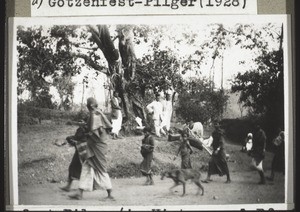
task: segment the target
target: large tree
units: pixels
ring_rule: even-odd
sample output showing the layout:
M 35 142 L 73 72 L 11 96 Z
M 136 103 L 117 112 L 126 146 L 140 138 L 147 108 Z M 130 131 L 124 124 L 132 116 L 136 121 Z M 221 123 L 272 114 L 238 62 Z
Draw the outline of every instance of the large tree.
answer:
M 60 91 L 62 100 L 66 90 L 60 86 L 60 78 L 66 79 L 80 73 L 82 66 L 88 67 L 97 74 L 101 73 L 106 74 L 110 82 L 109 89 L 118 91 L 122 100 L 125 114 L 125 120 L 133 118 L 137 115 L 144 116 L 144 107 L 148 102 L 146 92 L 157 91 L 163 91 L 167 89 L 176 89 L 181 83 L 182 79 L 180 73 L 191 68 L 191 64 L 197 64 L 200 62 L 190 57 L 181 59 L 178 54 L 173 53 L 172 49 L 160 49 L 160 43 L 164 34 L 163 30 L 168 27 L 123 25 L 112 26 L 102 25 L 96 25 L 92 26 L 54 26 L 49 28 L 37 27 L 26 28 L 22 27 L 18 27 L 18 44 L 19 60 L 18 67 L 19 93 L 26 89 L 30 91 L 32 99 L 41 88 L 49 88 L 50 85 L 55 85 Z M 135 53 L 135 46 L 141 43 L 148 45 L 149 50 L 142 58 L 137 59 Z M 169 39 L 176 39 L 171 34 L 169 31 Z M 115 40 L 118 40 L 118 48 L 115 47 Z M 177 40 L 184 39 L 179 37 Z
M 175 90 L 180 90 L 183 84 L 181 76 L 188 72 L 192 72 L 198 76 L 202 72 L 201 65 L 206 61 L 212 62 L 212 68 L 216 58 L 222 58 L 223 52 L 230 47 L 233 43 L 239 45 L 243 48 L 257 49 L 258 51 L 267 52 L 267 44 L 264 40 L 264 30 L 267 34 L 271 30 L 265 29 L 254 30 L 254 26 L 238 24 L 232 29 L 225 28 L 221 23 L 208 26 L 209 34 L 204 43 L 200 38 L 201 32 L 192 30 L 194 27 L 182 26 L 182 33 L 174 34 L 174 30 L 178 30 L 178 26 L 119 25 L 115 26 L 102 25 L 84 26 L 69 26 L 57 25 L 49 28 L 37 27 L 26 28 L 18 27 L 18 44 L 19 59 L 18 68 L 19 92 L 25 89 L 30 90 L 32 98 L 42 89 L 47 90 L 52 83 L 47 77 L 54 79 L 61 76 L 73 76 L 81 72 L 83 66 L 88 67 L 97 74 L 102 73 L 108 76 L 110 89 L 119 91 L 124 104 L 125 120 L 133 119 L 135 115 L 144 116 L 144 107 L 148 100 L 146 93 L 150 91 L 161 91 L 171 88 Z M 149 50 L 139 60 L 136 56 L 135 47 L 141 44 L 146 45 Z M 190 47 L 194 50 L 186 55 L 181 55 L 182 44 Z M 163 44 L 166 40 L 170 41 L 167 48 Z M 114 46 L 117 41 L 118 49 Z M 212 92 L 214 87 L 212 83 Z

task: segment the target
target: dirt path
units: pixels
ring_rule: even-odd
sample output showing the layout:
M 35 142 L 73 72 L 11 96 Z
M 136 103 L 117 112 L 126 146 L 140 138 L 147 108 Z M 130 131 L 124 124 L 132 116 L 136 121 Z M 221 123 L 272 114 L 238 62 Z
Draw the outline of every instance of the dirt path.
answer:
M 196 196 L 196 186 L 188 182 L 186 196 L 181 197 L 182 191 L 182 186 L 177 187 L 172 194 L 168 190 L 173 184 L 171 179 L 160 180 L 159 176 L 155 176 L 155 185 L 151 186 L 143 186 L 145 178 L 124 178 L 112 179 L 113 189 L 113 194 L 116 201 L 103 200 L 107 196 L 105 191 L 84 192 L 83 200 L 70 200 L 67 192 L 63 192 L 59 188 L 64 183 L 52 183 L 46 179 L 59 179 L 53 182 L 58 182 L 65 178 L 67 167 L 74 151 L 73 147 L 57 147 L 52 144 L 53 137 L 61 140 L 65 139 L 65 135 L 69 135 L 74 131 L 74 127 L 69 127 L 63 126 L 59 133 L 55 127 L 43 131 L 39 128 L 20 134 L 19 153 L 20 158 L 19 177 L 19 182 L 24 182 L 19 184 L 19 205 L 50 205 L 54 206 L 63 205 L 64 207 L 95 206 L 99 207 L 108 206 L 129 206 L 151 206 L 159 208 L 163 208 L 163 206 L 178 206 L 178 208 L 189 205 L 197 206 L 210 205 L 208 206 L 236 204 L 284 203 L 285 199 L 285 182 L 283 174 L 277 174 L 274 183 L 269 182 L 265 185 L 258 185 L 259 177 L 258 173 L 249 168 L 249 164 L 251 159 L 247 154 L 240 152 L 241 146 L 227 143 L 226 150 L 230 157 L 228 164 L 232 180 L 232 184 L 225 184 L 226 177 L 212 176 L 213 182 L 207 184 L 203 183 L 205 191 L 204 196 Z M 116 166 L 119 164 L 132 163 L 138 163 L 142 160 L 139 151 L 139 147 L 136 143 L 141 140 L 141 137 L 127 137 L 117 141 L 109 141 L 109 153 L 108 161 Z M 163 163 L 171 162 L 180 165 L 180 159 L 175 161 L 171 160 L 177 147 L 165 141 L 159 141 L 157 145 L 155 156 L 158 160 L 154 164 L 158 162 Z M 206 153 L 196 150 L 192 157 L 192 162 L 195 166 L 200 167 L 198 163 L 207 163 L 208 157 L 204 157 Z M 273 154 L 267 151 L 264 163 L 264 167 L 267 177 L 270 173 L 270 170 Z M 122 169 L 122 173 L 126 173 L 131 170 Z M 202 180 L 206 177 L 206 172 L 203 172 Z
M 151 186 L 143 186 L 145 178 L 117 179 L 112 179 L 115 201 L 104 200 L 106 192 L 101 190 L 84 193 L 84 199 L 79 201 L 77 200 L 71 200 L 67 197 L 69 193 L 61 191 L 59 188 L 62 184 L 56 183 L 40 184 L 21 187 L 19 191 L 20 197 L 20 204 L 31 205 L 84 205 L 89 206 L 93 205 L 104 206 L 134 206 L 151 205 L 155 206 L 178 205 L 206 205 L 229 204 L 240 204 L 279 203 L 284 201 L 284 177 L 279 175 L 275 182 L 264 185 L 257 185 L 258 175 L 255 171 L 247 171 L 242 173 L 232 172 L 232 184 L 224 184 L 225 177 L 213 177 L 214 181 L 208 184 L 203 184 L 205 191 L 204 196 L 196 196 L 196 186 L 188 182 L 186 196 L 181 197 L 182 187 L 175 188 L 172 194 L 168 190 L 173 184 L 170 179 L 161 180 L 157 175 L 155 178 L 155 185 Z M 75 182 L 74 187 L 77 187 Z

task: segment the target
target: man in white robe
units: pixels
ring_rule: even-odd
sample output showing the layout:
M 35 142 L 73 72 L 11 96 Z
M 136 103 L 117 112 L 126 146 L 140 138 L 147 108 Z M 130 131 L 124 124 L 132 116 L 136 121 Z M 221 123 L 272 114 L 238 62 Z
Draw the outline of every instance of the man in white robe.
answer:
M 164 130 L 162 129 L 163 111 L 163 106 L 161 102 L 160 101 L 160 95 L 158 94 L 156 94 L 156 98 L 155 101 L 151 102 L 146 108 L 148 112 L 148 113 L 152 114 L 152 119 L 154 123 L 155 133 L 157 137 L 161 137 L 161 133 L 165 135 L 166 134 Z

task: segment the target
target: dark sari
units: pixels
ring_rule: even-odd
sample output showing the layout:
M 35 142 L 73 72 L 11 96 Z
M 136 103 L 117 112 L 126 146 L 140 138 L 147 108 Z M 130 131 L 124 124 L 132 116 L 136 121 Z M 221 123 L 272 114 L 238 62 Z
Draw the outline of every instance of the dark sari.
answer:
M 69 181 L 74 180 L 79 180 L 80 178 L 81 171 L 82 167 L 82 163 L 85 159 L 86 147 L 86 140 L 85 131 L 86 131 L 83 127 L 79 127 L 76 131 L 75 135 L 73 136 L 68 136 L 66 139 L 70 145 L 74 146 L 75 147 L 75 151 L 71 162 L 68 169 L 69 173 L 68 177 Z
M 226 159 L 226 155 L 224 147 L 224 139 L 223 134 L 221 130 L 217 130 L 212 133 L 213 140 L 212 146 L 213 148 L 213 153 L 209 162 L 209 168 L 208 172 L 212 175 L 217 174 L 220 176 L 227 175 L 229 174 L 229 171 Z
M 89 132 L 88 136 L 87 137 L 87 158 L 88 162 L 93 168 L 101 173 L 107 173 L 107 163 L 106 159 L 107 147 L 106 141 L 108 136 L 107 129 L 111 129 L 111 125 L 110 123 L 104 114 L 100 111 L 92 111 L 94 112 L 90 112 L 90 118 L 88 122 Z
M 69 171 L 69 175 L 68 177 L 69 181 L 74 180 L 78 180 L 80 179 L 81 169 L 82 167 L 81 162 L 79 158 L 79 155 L 77 150 L 76 149 L 72 159 L 71 163 L 70 163 L 68 171 Z

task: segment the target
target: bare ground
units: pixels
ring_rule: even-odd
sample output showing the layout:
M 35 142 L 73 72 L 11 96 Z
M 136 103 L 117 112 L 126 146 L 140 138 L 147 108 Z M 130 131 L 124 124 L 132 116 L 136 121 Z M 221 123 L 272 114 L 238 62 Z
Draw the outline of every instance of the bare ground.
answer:
M 182 190 L 181 185 L 174 189 L 172 194 L 169 189 L 173 184 L 170 179 L 160 180 L 158 176 L 155 179 L 155 185 L 151 186 L 144 186 L 143 184 L 145 179 L 141 178 L 112 179 L 113 189 L 113 195 L 117 201 L 105 200 L 106 192 L 102 190 L 84 193 L 83 200 L 72 200 L 67 196 L 74 191 L 68 193 L 60 190 L 59 187 L 63 184 L 51 183 L 22 186 L 19 191 L 20 197 L 20 204 L 29 205 L 97 205 L 101 206 L 116 205 L 128 206 L 137 205 L 153 205 L 157 206 L 172 205 L 205 205 L 228 204 L 248 204 L 271 203 L 283 203 L 284 197 L 284 181 L 282 176 L 276 180 L 275 184 L 257 185 L 258 177 L 256 172 L 245 172 L 241 173 L 232 173 L 232 178 L 233 182 L 230 184 L 224 184 L 224 178 L 215 177 L 213 182 L 203 185 L 205 190 L 204 196 L 199 195 L 195 195 L 197 191 L 196 186 L 190 183 L 187 186 L 187 192 L 185 196 L 181 198 Z
M 63 192 L 58 188 L 66 183 L 61 178 L 66 179 L 68 164 L 70 161 L 74 150 L 70 147 L 66 146 L 58 147 L 52 144 L 56 140 L 62 140 L 67 136 L 72 134 L 77 129 L 73 126 L 58 125 L 58 126 L 47 125 L 21 129 L 19 135 L 19 204 L 24 205 L 57 205 L 74 206 L 78 205 L 97 206 L 140 206 L 151 205 L 155 206 L 174 205 L 204 205 L 239 204 L 280 203 L 284 203 L 285 196 L 284 181 L 284 175 L 280 174 L 276 175 L 275 182 L 269 182 L 265 185 L 258 185 L 259 177 L 258 173 L 249 168 L 250 159 L 246 154 L 239 151 L 242 146 L 231 144 L 229 140 L 226 145 L 227 151 L 230 155 L 230 160 L 228 163 L 231 174 L 232 184 L 225 184 L 226 177 L 212 176 L 213 182 L 207 184 L 203 183 L 205 191 L 204 196 L 196 195 L 197 189 L 194 184 L 188 182 L 186 195 L 181 198 L 182 190 L 182 186 L 178 186 L 172 193 L 168 190 L 173 184 L 172 180 L 167 178 L 161 181 L 158 175 L 155 176 L 155 185 L 151 186 L 143 186 L 145 179 L 139 176 L 138 174 L 134 177 L 127 176 L 126 167 L 118 167 L 124 164 L 131 164 L 129 172 L 135 170 L 135 166 L 141 161 L 141 157 L 139 153 L 139 144 L 142 137 L 128 137 L 115 141 L 111 141 L 108 159 L 112 172 L 113 195 L 116 200 L 114 201 L 105 200 L 106 192 L 102 190 L 84 193 L 83 200 L 71 200 L 67 195 L 73 192 Z M 171 160 L 177 147 L 176 143 L 172 143 L 162 140 L 157 143 L 155 166 L 158 172 L 173 163 L 178 167 L 180 163 L 179 159 L 175 161 Z M 209 158 L 205 152 L 196 150 L 192 160 L 193 165 L 198 168 L 207 163 Z M 270 175 L 270 169 L 272 153 L 267 153 L 264 165 L 266 175 Z M 123 178 L 118 178 L 116 170 L 120 170 L 127 177 Z M 202 179 L 206 178 L 206 172 L 203 171 Z M 75 181 L 73 187 L 77 186 Z

